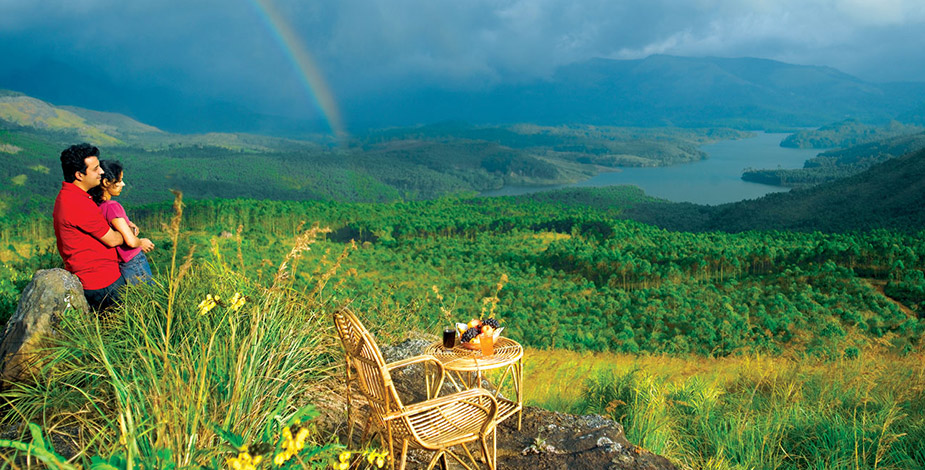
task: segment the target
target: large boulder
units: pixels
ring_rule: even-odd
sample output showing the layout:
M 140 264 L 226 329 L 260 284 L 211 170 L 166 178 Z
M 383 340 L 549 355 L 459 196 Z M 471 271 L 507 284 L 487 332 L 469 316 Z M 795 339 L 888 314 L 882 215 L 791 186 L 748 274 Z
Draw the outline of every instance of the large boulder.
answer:
M 0 388 L 12 381 L 24 380 L 31 376 L 38 361 L 35 351 L 41 346 L 42 339 L 52 334 L 60 316 L 67 308 L 89 311 L 81 283 L 77 277 L 62 268 L 38 270 L 22 293 L 16 312 L 7 324 L 0 345 Z

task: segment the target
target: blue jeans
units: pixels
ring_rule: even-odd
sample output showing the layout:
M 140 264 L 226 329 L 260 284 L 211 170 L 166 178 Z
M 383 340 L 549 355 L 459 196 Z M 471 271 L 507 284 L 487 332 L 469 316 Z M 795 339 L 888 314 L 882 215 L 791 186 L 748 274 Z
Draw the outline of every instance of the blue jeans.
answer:
M 152 278 L 152 272 L 144 252 L 140 252 L 130 260 L 119 264 L 122 275 L 125 279 L 127 284 L 131 285 L 143 282 L 150 283 Z
M 113 305 L 120 299 L 119 288 L 125 285 L 125 278 L 121 276 L 109 286 L 101 289 L 91 290 L 84 289 L 84 295 L 90 307 L 96 311 L 102 311 Z

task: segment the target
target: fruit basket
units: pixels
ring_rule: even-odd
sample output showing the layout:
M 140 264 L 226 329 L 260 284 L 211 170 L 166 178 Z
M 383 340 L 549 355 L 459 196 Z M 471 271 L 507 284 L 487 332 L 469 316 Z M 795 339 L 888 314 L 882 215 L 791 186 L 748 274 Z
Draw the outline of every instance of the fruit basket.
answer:
M 500 326 L 499 322 L 493 318 L 483 320 L 474 319 L 467 323 L 456 323 L 456 328 L 459 334 L 460 341 L 460 345 L 465 348 L 472 350 L 479 350 L 481 346 L 480 336 L 484 334 L 491 334 L 493 340 L 496 342 L 504 328 Z

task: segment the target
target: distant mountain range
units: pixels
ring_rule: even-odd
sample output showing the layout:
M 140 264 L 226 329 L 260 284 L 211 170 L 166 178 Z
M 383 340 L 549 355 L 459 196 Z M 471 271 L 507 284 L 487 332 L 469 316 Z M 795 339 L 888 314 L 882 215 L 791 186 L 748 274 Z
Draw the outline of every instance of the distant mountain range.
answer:
M 870 123 L 882 123 L 892 119 L 911 124 L 925 124 L 925 82 L 893 83 L 871 83 L 827 67 L 794 65 L 765 59 L 745 58 L 693 58 L 656 55 L 640 60 L 597 59 L 562 67 L 547 79 L 464 91 L 437 88 L 386 90 L 362 96 L 338 97 L 347 125 L 354 131 L 370 128 L 424 124 L 458 119 L 474 124 L 499 124 L 521 122 L 556 125 L 576 123 L 621 126 L 674 126 L 695 127 L 724 126 L 742 129 L 774 129 L 819 126 L 851 118 Z M 190 97 L 166 88 L 135 90 L 93 77 L 80 77 L 80 72 L 63 64 L 47 64 L 0 77 L 0 88 L 14 89 L 53 103 L 122 113 L 170 132 L 246 132 L 294 136 L 327 131 L 323 121 L 300 121 L 257 113 L 232 103 L 208 101 L 200 97 Z
M 848 118 L 874 123 L 895 119 L 911 123 L 923 123 L 922 110 L 925 105 L 925 83 L 870 83 L 828 67 L 802 66 L 762 59 L 690 58 L 656 55 L 640 60 L 619 60 L 597 59 L 560 68 L 550 80 L 526 84 L 503 86 L 480 92 L 463 92 L 440 90 L 412 90 L 407 93 L 368 97 L 361 105 L 353 105 L 348 115 L 384 116 L 376 125 L 386 121 L 427 122 L 448 116 L 472 122 L 531 122 L 543 124 L 577 123 L 625 126 L 723 126 L 754 129 L 771 129 L 820 126 Z

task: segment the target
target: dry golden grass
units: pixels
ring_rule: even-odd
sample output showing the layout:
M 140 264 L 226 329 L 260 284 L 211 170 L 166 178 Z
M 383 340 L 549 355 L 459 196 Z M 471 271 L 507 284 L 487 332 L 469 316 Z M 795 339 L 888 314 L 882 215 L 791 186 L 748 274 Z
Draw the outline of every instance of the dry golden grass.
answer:
M 528 404 L 563 410 L 580 399 L 586 381 L 602 372 L 624 372 L 637 369 L 675 384 L 681 384 L 696 376 L 704 383 L 725 388 L 733 386 L 734 382 L 765 383 L 783 385 L 784 381 L 796 384 L 810 377 L 834 387 L 894 388 L 893 393 L 909 396 L 925 392 L 925 354 L 914 354 L 901 357 L 881 351 L 868 351 L 857 360 L 824 361 L 816 359 L 800 359 L 777 356 L 754 355 L 716 358 L 578 352 L 562 350 L 541 350 L 528 348 L 525 352 L 524 379 L 524 397 Z

